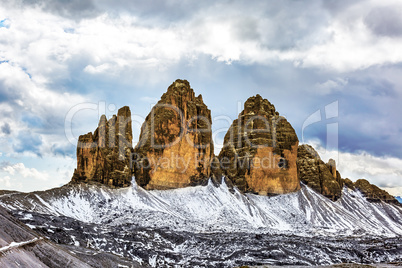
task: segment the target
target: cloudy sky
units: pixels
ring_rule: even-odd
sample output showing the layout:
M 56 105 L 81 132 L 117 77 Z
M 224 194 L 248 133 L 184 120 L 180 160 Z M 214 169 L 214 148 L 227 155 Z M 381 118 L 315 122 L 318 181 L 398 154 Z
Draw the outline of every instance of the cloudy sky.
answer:
M 134 141 L 138 140 L 140 126 L 151 107 L 176 78 L 187 79 L 197 94 L 202 94 L 204 101 L 212 111 L 214 138 L 218 154 L 224 134 L 248 97 L 259 94 L 273 103 L 295 128 L 301 142 L 313 144 L 325 160 L 331 157 L 336 159 L 342 176 L 355 180 L 363 178 L 402 196 L 402 19 L 402 2 L 398 0 L 376 0 L 354 1 L 347 0 L 221 1 L 189 1 L 167 0 L 136 1 L 116 0 L 110 5 L 109 1 L 73 0 L 67 1 L 37 0 L 0 1 L 0 189 L 13 189 L 27 191 L 46 189 L 62 185 L 70 180 L 76 163 L 75 152 L 77 137 L 95 129 L 101 114 L 113 115 L 120 106 L 129 105 L 133 113 Z

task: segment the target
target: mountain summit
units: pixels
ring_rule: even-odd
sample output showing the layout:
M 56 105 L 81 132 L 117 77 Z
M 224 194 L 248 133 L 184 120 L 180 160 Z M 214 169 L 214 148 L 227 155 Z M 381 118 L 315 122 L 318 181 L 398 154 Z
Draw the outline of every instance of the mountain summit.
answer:
M 297 173 L 296 161 L 297 157 L 298 139 L 294 130 L 290 123 L 276 111 L 274 106 L 267 99 L 263 99 L 259 94 L 248 99 L 244 105 L 244 109 L 234 121 L 225 136 L 223 148 L 219 155 L 223 172 L 239 189 L 245 192 L 251 192 L 263 195 L 282 194 L 296 191 L 300 189 L 300 182 Z
M 179 188 L 206 183 L 210 175 L 210 163 L 212 159 L 214 150 L 212 139 L 211 122 L 211 112 L 204 103 L 201 95 L 196 96 L 188 81 L 184 80 L 176 80 L 162 96 L 160 101 L 153 107 L 150 113 L 146 118 L 141 130 L 140 139 L 134 151 L 133 158 L 133 170 L 137 183 L 147 189 L 164 189 Z
M 233 122 L 225 136 L 223 147 L 218 157 L 214 155 L 211 125 L 211 112 L 205 104 L 201 95 L 196 96 L 188 81 L 178 79 L 170 85 L 146 118 L 142 126 L 139 141 L 136 147 L 132 148 L 131 110 L 127 105 L 119 109 L 117 114 L 108 120 L 102 115 L 96 130 L 79 137 L 77 148 L 77 167 L 71 180 L 71 184 L 80 183 L 97 182 L 112 188 L 130 187 L 132 175 L 138 185 L 148 190 L 159 189 L 172 189 L 207 184 L 210 178 L 217 187 L 221 182 L 222 175 L 229 188 L 236 187 L 244 193 L 249 192 L 261 195 L 276 195 L 298 191 L 302 182 L 317 192 L 334 201 L 341 198 L 343 186 L 361 191 L 371 202 L 383 201 L 395 204 L 400 204 L 393 196 L 364 180 L 359 180 L 354 183 L 348 179 L 342 179 L 334 160 L 324 163 L 314 148 L 305 144 L 299 146 L 299 141 L 295 131 L 289 122 L 277 112 L 274 105 L 259 95 L 251 97 L 244 103 L 244 109 Z

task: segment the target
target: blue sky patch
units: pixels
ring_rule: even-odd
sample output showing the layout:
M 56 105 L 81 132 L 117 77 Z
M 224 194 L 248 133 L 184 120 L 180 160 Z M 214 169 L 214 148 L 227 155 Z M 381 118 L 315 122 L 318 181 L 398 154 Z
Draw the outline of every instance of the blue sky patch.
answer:
M 43 122 L 41 118 L 37 116 L 29 114 L 26 114 L 22 116 L 22 121 L 26 123 L 27 123 L 28 127 L 31 128 L 39 128 L 43 126 Z
M 32 79 L 32 75 L 29 73 L 28 72 L 26 68 L 22 68 L 23 71 L 28 75 L 30 79 Z
M 64 32 L 67 33 L 74 34 L 75 33 L 75 29 L 73 28 L 68 28 L 64 29 Z
M 40 135 L 34 133 L 29 131 L 22 131 L 18 133 L 17 137 L 16 137 L 18 142 L 15 144 L 13 146 L 14 151 L 18 153 L 29 152 L 31 152 L 35 154 L 40 157 L 41 157 L 40 148 L 42 144 L 42 140 L 40 136 Z
M 9 28 L 9 23 L 7 19 L 4 19 L 0 21 L 0 28 Z

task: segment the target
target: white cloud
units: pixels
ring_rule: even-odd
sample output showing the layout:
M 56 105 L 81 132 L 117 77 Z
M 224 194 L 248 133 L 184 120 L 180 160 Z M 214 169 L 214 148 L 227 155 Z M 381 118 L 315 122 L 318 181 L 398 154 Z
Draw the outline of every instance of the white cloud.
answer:
M 324 95 L 329 94 L 334 92 L 339 91 L 345 86 L 346 86 L 348 82 L 347 79 L 339 78 L 333 80 L 331 79 L 326 81 L 326 82 L 318 84 L 316 84 L 317 92 L 318 93 Z
M 392 195 L 395 196 L 402 196 L 402 187 L 392 187 L 394 188 L 386 187 L 382 187 L 382 189 L 386 191 Z
M 83 20 L 78 22 L 47 13 L 37 8 L 11 9 L 7 10 L 0 8 L 0 14 L 8 14 L 10 28 L 0 31 L 0 45 L 1 57 L 12 61 L 27 69 L 35 81 L 47 82 L 51 79 L 68 79 L 70 75 L 68 65 L 73 62 L 82 61 L 82 70 L 91 74 L 115 75 L 120 73 L 146 72 L 150 70 L 166 70 L 184 58 L 190 61 L 199 54 L 207 54 L 217 60 L 229 63 L 236 61 L 247 64 L 256 63 L 266 65 L 281 61 L 290 61 L 301 67 L 316 67 L 346 71 L 365 68 L 375 65 L 402 62 L 402 51 L 394 48 L 402 45 L 402 39 L 374 35 L 364 22 L 365 17 L 375 8 L 384 5 L 384 1 L 366 1 L 356 5 L 352 5 L 338 16 L 333 17 L 325 16 L 319 18 L 318 14 L 326 12 L 315 7 L 311 11 L 318 24 L 324 24 L 318 28 L 306 13 L 293 14 L 299 18 L 283 18 L 280 13 L 267 17 L 264 13 L 264 7 L 252 9 L 248 15 L 238 12 L 239 7 L 247 10 L 253 8 L 238 4 L 225 7 L 225 14 L 215 7 L 201 9 L 193 16 L 179 23 L 143 25 L 140 18 L 129 14 L 117 16 L 105 13 L 97 17 Z M 402 4 L 392 1 L 387 1 L 390 6 L 401 7 Z M 277 32 L 278 28 L 286 32 Z
M 402 45 L 402 38 L 392 38 L 374 35 L 364 22 L 367 15 L 373 10 L 384 5 L 384 1 L 366 1 L 349 7 L 338 16 L 333 17 L 326 21 L 323 17 L 309 25 L 312 30 L 304 35 L 298 36 L 297 31 L 301 30 L 292 24 L 280 34 L 272 35 L 274 24 L 277 30 L 280 26 L 293 18 L 281 18 L 277 13 L 277 18 L 266 18 L 255 9 L 253 15 L 257 14 L 257 32 L 261 34 L 260 38 L 249 39 L 236 35 L 233 30 L 237 25 L 238 18 L 242 16 L 229 8 L 225 11 L 226 16 L 220 16 L 214 13 L 205 20 L 199 19 L 192 20 L 196 27 L 190 23 L 185 30 L 195 37 L 191 47 L 196 51 L 210 55 L 219 61 L 231 62 L 238 61 L 247 64 L 257 63 L 267 65 L 282 61 L 294 62 L 296 66 L 319 68 L 344 72 L 362 69 L 377 65 L 397 63 L 402 61 L 402 51 L 394 48 Z M 275 40 L 287 35 L 291 37 L 284 40 L 283 48 L 276 48 Z M 402 3 L 393 1 L 386 1 L 390 8 L 402 8 Z M 296 14 L 299 24 L 309 23 L 302 13 Z M 326 27 L 314 28 L 316 23 L 322 24 Z M 205 16 L 204 12 L 200 17 Z
M 24 157 L 24 162 L 28 162 L 36 168 L 28 167 L 23 162 L 8 164 L 3 163 L 3 165 L 0 169 L 0 190 L 14 190 L 28 192 L 48 189 L 54 187 L 58 187 L 67 183 L 71 179 L 76 161 L 75 159 L 67 157 L 63 158 L 57 158 L 53 157 L 40 159 L 32 159 Z
M 153 97 L 145 96 L 140 98 L 141 102 L 145 102 L 150 104 L 152 105 L 156 104 L 159 100 L 160 99 Z
M 30 78 L 28 74 L 23 69 L 17 65 L 5 62 L 0 65 L 0 91 L 8 98 L 7 102 L 0 103 L 0 110 L 4 117 L 3 122 L 9 124 L 10 128 L 14 135 L 8 136 L 4 134 L 0 134 L 2 138 L 9 142 L 1 142 L 0 147 L 4 153 L 13 153 L 12 145 L 16 145 L 18 141 L 18 133 L 24 132 L 40 137 L 44 144 L 49 145 L 50 141 L 62 142 L 66 139 L 54 139 L 49 136 L 56 129 L 51 129 L 55 123 L 64 126 L 64 118 L 67 113 L 73 104 L 85 102 L 85 98 L 77 94 L 73 94 L 65 92 L 60 92 L 49 90 L 46 85 Z M 40 154 L 48 154 L 52 152 L 44 150 Z
M 6 166 L 2 168 L 2 170 L 10 175 L 17 177 L 21 177 L 30 179 L 39 180 L 45 180 L 45 181 L 49 179 L 49 175 L 45 172 L 39 172 L 37 169 L 33 168 L 28 168 L 22 163 L 16 163 L 18 164 L 10 165 Z
M 0 177 L 0 185 L 1 189 L 5 189 L 10 187 L 12 186 L 11 184 L 11 180 L 9 176 L 3 176 L 5 177 Z
M 4 5 L 0 7 L 0 20 L 6 18 L 7 27 L 0 27 L 0 61 L 9 61 L 0 64 L 0 93 L 10 101 L 0 103 L 0 113 L 4 115 L 3 122 L 9 124 L 13 133 L 28 131 L 39 136 L 42 143 L 40 153 L 44 155 L 51 153 L 55 143 L 60 148 L 67 148 L 65 135 L 52 128 L 51 120 L 62 121 L 71 107 L 88 100 L 83 94 L 65 92 L 77 85 L 66 86 L 70 81 L 83 80 L 85 84 L 108 78 L 114 82 L 127 79 L 129 83 L 133 81 L 145 80 L 148 84 L 166 78 L 168 72 L 179 64 L 192 64 L 193 60 L 206 55 L 218 61 L 229 63 L 237 62 L 241 65 L 274 65 L 280 62 L 289 62 L 300 68 L 318 68 L 324 70 L 347 72 L 384 64 L 402 62 L 402 44 L 402 37 L 377 36 L 366 23 L 368 15 L 378 7 L 387 5 L 391 9 L 401 7 L 401 1 L 381 0 L 372 0 L 351 4 L 336 15 L 332 15 L 321 7 L 321 2 L 317 1 L 303 10 L 305 3 L 299 4 L 293 1 L 291 6 L 270 6 L 262 2 L 250 4 L 233 1 L 233 6 L 217 4 L 200 8 L 178 20 L 159 19 L 143 21 L 141 17 L 128 13 L 106 13 L 80 20 L 73 20 L 47 12 L 34 5 L 22 8 Z M 339 167 L 344 169 L 344 175 L 354 178 L 369 176 L 384 185 L 395 185 L 398 160 L 392 160 L 386 168 L 387 161 L 358 154 L 348 156 L 340 154 Z M 348 81 L 339 74 L 316 86 L 321 94 L 328 94 L 342 89 Z M 15 140 L 0 133 L 0 150 L 6 155 L 12 154 Z M 40 118 L 46 126 L 38 130 L 21 120 L 23 113 Z M 92 131 L 88 123 L 83 126 L 76 134 Z M 74 118 L 84 123 L 86 114 L 79 114 Z M 98 101 L 97 91 L 93 90 L 91 102 Z M 96 127 L 97 114 L 90 119 Z M 74 88 L 76 93 L 87 88 Z M 360 161 L 368 161 L 369 165 L 363 166 Z

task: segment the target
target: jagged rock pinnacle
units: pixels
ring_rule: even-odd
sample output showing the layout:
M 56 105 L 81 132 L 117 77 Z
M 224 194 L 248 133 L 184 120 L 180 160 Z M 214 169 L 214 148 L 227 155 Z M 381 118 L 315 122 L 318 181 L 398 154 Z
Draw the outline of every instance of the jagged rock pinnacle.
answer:
M 244 109 L 239 115 L 238 119 L 235 119 L 224 138 L 224 146 L 219 156 L 224 174 L 231 179 L 234 184 L 242 191 L 258 193 L 264 195 L 280 194 L 297 191 L 301 188 L 297 174 L 296 160 L 297 156 L 298 139 L 294 130 L 285 118 L 280 116 L 273 105 L 266 99 L 263 99 L 259 94 L 254 97 L 250 97 L 244 104 Z
M 134 172 L 138 184 L 148 189 L 163 189 L 178 188 L 200 184 L 206 184 L 211 174 L 210 167 L 213 155 L 213 147 L 211 125 L 211 112 L 204 103 L 201 96 L 195 97 L 195 94 L 188 81 L 184 80 L 176 80 L 162 96 L 160 101 L 153 108 L 147 117 L 141 129 L 140 140 L 134 151 Z

